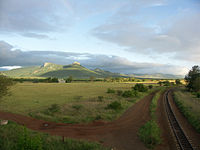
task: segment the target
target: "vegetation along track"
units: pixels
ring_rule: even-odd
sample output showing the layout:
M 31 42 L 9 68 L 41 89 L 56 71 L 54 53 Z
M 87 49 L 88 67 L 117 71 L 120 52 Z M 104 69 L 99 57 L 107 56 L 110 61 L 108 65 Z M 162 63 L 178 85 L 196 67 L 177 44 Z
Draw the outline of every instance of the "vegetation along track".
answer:
M 183 150 L 193 150 L 193 148 L 191 144 L 185 134 L 179 123 L 176 118 L 174 114 L 172 108 L 171 110 L 171 106 L 169 102 L 168 95 L 170 91 L 167 91 L 165 94 L 165 98 L 164 96 L 165 102 L 167 115 L 172 129 L 175 136 L 180 149 Z

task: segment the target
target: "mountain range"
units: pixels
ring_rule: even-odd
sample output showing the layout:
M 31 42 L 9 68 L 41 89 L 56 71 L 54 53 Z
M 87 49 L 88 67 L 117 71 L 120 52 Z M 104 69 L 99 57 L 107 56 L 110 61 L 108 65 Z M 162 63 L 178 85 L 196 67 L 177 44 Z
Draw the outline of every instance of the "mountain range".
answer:
M 93 77 L 99 78 L 112 77 L 127 77 L 146 78 L 150 78 L 167 79 L 184 78 L 181 76 L 179 76 L 167 74 L 136 74 L 128 75 L 117 73 L 113 73 L 108 71 L 104 71 L 104 70 L 98 68 L 93 70 L 87 68 L 83 66 L 80 63 L 76 62 L 72 63 L 74 64 L 66 65 L 61 65 L 50 63 L 44 63 L 43 65 L 39 66 L 35 66 L 20 68 L 7 71 L 1 71 L 1 74 L 11 77 L 49 77 L 66 78 L 70 76 L 71 76 L 74 78 L 81 79 Z

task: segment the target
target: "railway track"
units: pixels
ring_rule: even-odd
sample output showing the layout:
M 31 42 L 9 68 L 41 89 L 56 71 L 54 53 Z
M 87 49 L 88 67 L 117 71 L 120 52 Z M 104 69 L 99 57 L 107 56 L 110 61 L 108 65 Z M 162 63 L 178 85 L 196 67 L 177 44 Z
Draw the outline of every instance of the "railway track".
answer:
M 184 150 L 194 150 L 191 144 L 185 134 L 179 123 L 176 118 L 174 114 L 170 104 L 168 98 L 169 91 L 168 90 L 165 94 L 165 103 L 167 115 L 170 123 L 170 125 L 172 129 L 176 139 L 179 146 L 179 149 Z

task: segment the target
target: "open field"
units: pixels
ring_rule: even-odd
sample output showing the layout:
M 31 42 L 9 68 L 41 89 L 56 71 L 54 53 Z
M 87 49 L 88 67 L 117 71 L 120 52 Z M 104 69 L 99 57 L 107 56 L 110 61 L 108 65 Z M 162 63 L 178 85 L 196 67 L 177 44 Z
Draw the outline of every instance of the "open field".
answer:
M 49 122 L 41 120 L 36 119 L 22 115 L 5 112 L 0 111 L 0 118 L 9 120 L 14 121 L 31 129 L 42 132 L 49 133 L 52 135 L 57 135 L 66 137 L 70 138 L 83 139 L 100 142 L 102 144 L 106 146 L 122 150 L 131 150 L 135 149 L 146 150 L 144 144 L 140 141 L 138 137 L 137 132 L 140 126 L 150 119 L 149 107 L 152 99 L 156 92 L 152 92 L 152 93 L 146 96 L 139 101 L 131 107 L 120 117 L 116 120 L 111 122 L 106 122 L 102 121 L 94 122 L 87 124 L 73 124 L 59 123 Z M 44 126 L 44 124 L 48 124 L 48 126 Z
M 129 107 L 138 100 L 152 91 L 150 90 L 146 93 L 139 93 L 139 96 L 132 98 L 126 98 L 119 96 L 115 93 L 107 93 L 108 88 L 116 90 L 130 90 L 135 84 L 116 83 L 96 82 L 90 82 L 88 83 L 71 83 L 67 84 L 55 83 L 19 83 L 14 86 L 10 89 L 11 95 L 4 97 L 3 101 L 0 104 L 0 110 L 26 115 L 45 120 L 59 122 L 70 123 L 89 122 L 95 120 L 113 120 L 117 118 L 121 114 Z M 115 101 L 120 102 L 123 108 L 119 110 L 105 109 L 107 105 Z

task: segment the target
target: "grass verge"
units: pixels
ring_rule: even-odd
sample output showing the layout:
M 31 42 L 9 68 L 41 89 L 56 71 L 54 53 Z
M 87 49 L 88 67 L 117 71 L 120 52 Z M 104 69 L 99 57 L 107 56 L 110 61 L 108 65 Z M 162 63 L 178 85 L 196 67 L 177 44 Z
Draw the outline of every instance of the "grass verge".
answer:
M 43 133 L 36 132 L 28 129 L 15 123 L 11 122 L 10 121 L 8 125 L 0 126 L 0 149 L 3 150 L 56 150 L 103 150 L 107 150 L 110 148 L 106 148 L 97 143 L 90 142 L 81 140 L 65 139 L 64 143 L 61 138 L 62 137 L 55 136 L 51 136 L 47 134 Z
M 165 89 L 161 89 L 160 91 L 156 93 L 156 94 L 153 98 L 150 106 L 150 110 L 151 120 L 145 123 L 139 130 L 138 135 L 140 139 L 145 145 L 146 147 L 150 149 L 154 149 L 156 145 L 160 144 L 162 142 L 161 137 L 161 131 L 157 123 L 157 121 L 156 114 L 155 114 L 157 106 L 157 102 L 161 94 L 164 90 Z
M 181 100 L 178 94 L 179 93 L 173 92 L 173 98 L 175 102 L 175 103 L 181 112 L 186 118 L 191 125 L 195 128 L 198 133 L 200 133 L 200 119 L 199 115 L 195 110 L 194 112 L 192 105 L 190 105 L 194 102 L 191 101 L 187 106 L 184 101 L 186 100 Z M 184 94 L 183 92 L 182 94 Z M 196 105 L 198 105 L 197 103 Z

